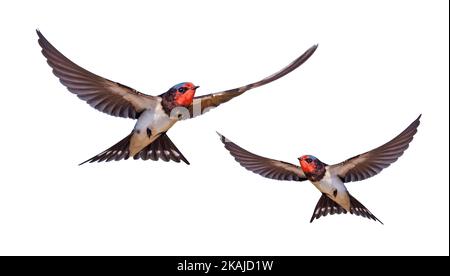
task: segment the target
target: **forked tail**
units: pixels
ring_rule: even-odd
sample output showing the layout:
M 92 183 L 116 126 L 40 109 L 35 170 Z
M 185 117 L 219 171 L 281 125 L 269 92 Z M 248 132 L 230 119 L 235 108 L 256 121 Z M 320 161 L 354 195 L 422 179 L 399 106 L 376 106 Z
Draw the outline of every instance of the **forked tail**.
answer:
M 348 212 L 337 203 L 324 194 L 322 194 L 316 206 L 313 214 L 311 218 L 310 222 L 323 216 L 338 214 L 345 214 Z M 380 220 L 373 215 L 368 209 L 355 198 L 349 194 L 350 200 L 350 213 L 355 215 L 364 217 L 378 221 L 383 224 Z
M 167 135 L 166 133 L 162 133 L 158 138 L 135 155 L 134 154 L 133 159 L 139 159 L 146 160 L 150 159 L 156 161 L 160 159 L 167 162 L 171 160 L 178 163 L 178 162 L 182 161 L 189 165 L 190 164 L 188 161 L 173 143 Z M 130 140 L 133 134 L 131 133 L 120 141 L 111 147 L 99 154 L 79 164 L 80 165 L 85 163 L 100 162 L 118 161 L 124 159 L 128 159 L 130 154 L 129 148 L 130 144 Z

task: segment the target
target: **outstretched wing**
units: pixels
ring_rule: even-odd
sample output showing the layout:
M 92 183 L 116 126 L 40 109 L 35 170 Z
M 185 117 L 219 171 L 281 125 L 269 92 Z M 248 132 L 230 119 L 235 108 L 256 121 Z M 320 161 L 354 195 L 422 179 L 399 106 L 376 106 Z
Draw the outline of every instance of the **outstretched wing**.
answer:
M 377 148 L 349 159 L 341 163 L 330 166 L 331 172 L 336 174 L 345 182 L 359 181 L 373 176 L 377 174 L 394 162 L 401 156 L 408 147 L 414 136 L 420 123 L 421 114 L 417 119 L 406 128 L 403 132 L 393 139 L 385 144 Z
M 273 179 L 278 180 L 286 180 L 303 181 L 307 179 L 304 173 L 300 167 L 289 163 L 277 160 L 266 158 L 252 153 L 240 147 L 232 142 L 222 135 L 218 133 L 221 138 L 221 140 L 225 147 L 240 165 L 249 170 L 264 177 Z
M 315 51 L 319 45 L 315 45 L 310 48 L 303 54 L 286 67 L 279 71 L 257 82 L 252 83 L 244 86 L 224 91 L 201 96 L 195 97 L 193 103 L 189 107 L 190 118 L 196 117 L 205 113 L 211 109 L 216 107 L 223 103 L 227 102 L 233 98 L 238 96 L 251 89 L 259 87 L 269 83 L 278 79 L 282 77 L 291 72 L 297 68 L 310 58 Z
M 47 62 L 53 70 L 53 72 L 59 79 L 62 84 L 67 87 L 69 91 L 73 93 L 93 107 L 102 112 L 115 116 L 136 119 L 143 110 L 152 106 L 156 103 L 157 98 L 152 96 L 141 93 L 131 88 L 116 82 L 114 82 L 94 74 L 84 69 L 71 61 L 56 49 L 42 34 L 38 29 L 37 34 L 39 38 L 38 42 L 42 49 L 42 54 L 47 58 Z

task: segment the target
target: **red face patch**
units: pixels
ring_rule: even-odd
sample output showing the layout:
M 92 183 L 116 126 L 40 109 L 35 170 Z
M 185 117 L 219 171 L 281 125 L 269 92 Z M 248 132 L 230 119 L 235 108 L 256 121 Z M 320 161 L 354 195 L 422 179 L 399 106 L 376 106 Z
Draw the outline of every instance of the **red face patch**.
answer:
M 193 102 L 193 99 L 195 94 L 195 90 L 191 88 L 189 88 L 189 90 L 184 93 L 176 92 L 175 97 L 175 101 L 178 105 L 187 107 L 188 106 Z
M 305 160 L 309 157 L 307 156 L 303 156 L 299 159 L 300 161 L 300 165 L 302 169 L 305 173 L 311 173 L 315 171 L 316 167 L 314 162 L 309 163 Z

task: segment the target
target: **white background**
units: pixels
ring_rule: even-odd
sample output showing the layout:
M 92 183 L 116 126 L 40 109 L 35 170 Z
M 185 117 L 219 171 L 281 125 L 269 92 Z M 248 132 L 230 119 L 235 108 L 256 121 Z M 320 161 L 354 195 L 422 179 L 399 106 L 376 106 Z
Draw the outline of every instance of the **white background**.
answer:
M 448 1 L 221 1 L 150 1 L 95 1 L 2 1 L 0 9 L 1 41 L 0 48 L 1 104 L 0 255 L 354 255 L 449 255 L 449 166 Z M 168 134 L 192 165 L 147 161 L 126 161 L 76 166 L 82 161 L 102 151 L 127 135 L 134 125 L 134 121 L 109 116 L 96 111 L 67 91 L 52 74 L 37 45 L 36 27 L 40 29 L 50 42 L 71 59 L 92 72 L 148 93 L 159 94 L 181 81 L 191 81 L 200 86 L 199 95 L 239 86 L 266 76 L 286 65 L 315 43 L 321 44 L 310 60 L 291 74 L 271 84 L 250 92 L 197 119 L 178 123 Z M 422 112 L 420 129 L 410 147 L 398 161 L 379 175 L 363 182 L 348 184 L 350 192 L 383 221 L 385 225 L 355 216 L 344 215 L 321 218 L 310 225 L 309 220 L 320 194 L 310 183 L 280 182 L 260 177 L 241 168 L 224 149 L 215 132 L 220 131 L 238 144 L 258 154 L 295 163 L 300 155 L 313 154 L 328 163 L 334 163 L 383 144 L 405 129 Z

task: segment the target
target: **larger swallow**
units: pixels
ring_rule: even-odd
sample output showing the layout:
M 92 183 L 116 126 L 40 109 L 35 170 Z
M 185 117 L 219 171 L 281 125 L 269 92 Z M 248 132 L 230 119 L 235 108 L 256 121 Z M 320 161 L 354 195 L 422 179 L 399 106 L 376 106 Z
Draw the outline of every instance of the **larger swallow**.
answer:
M 389 166 L 399 158 L 408 147 L 414 136 L 420 123 L 420 116 L 401 133 L 393 139 L 385 144 L 370 151 L 355 156 L 340 163 L 332 165 L 328 165 L 312 155 L 304 155 L 298 158 L 300 166 L 285 162 L 256 155 L 238 146 L 220 134 L 219 135 L 226 148 L 240 165 L 253 172 L 265 177 L 278 180 L 287 180 L 300 181 L 309 180 L 322 194 L 315 208 L 312 216 L 310 222 L 323 216 L 350 212 L 348 213 L 382 222 L 371 213 L 368 209 L 349 193 L 344 183 L 355 181 L 360 181 L 374 176 Z
M 304 63 L 315 52 L 317 45 L 313 46 L 287 66 L 281 70 L 259 81 L 236 88 L 201 96 L 194 97 L 198 87 L 190 82 L 183 82 L 175 85 L 166 92 L 158 96 L 147 95 L 129 87 L 94 74 L 82 68 L 61 54 L 37 29 L 38 41 L 44 55 L 53 72 L 67 89 L 96 109 L 113 116 L 135 119 L 138 119 L 131 133 L 116 144 L 97 155 L 81 163 L 119 160 L 131 157 L 135 159 L 172 161 L 189 163 L 169 138 L 166 133 L 175 123 L 182 119 L 191 118 L 203 114 L 211 109 L 236 97 L 251 89 L 267 84 L 280 78 L 294 70 Z

